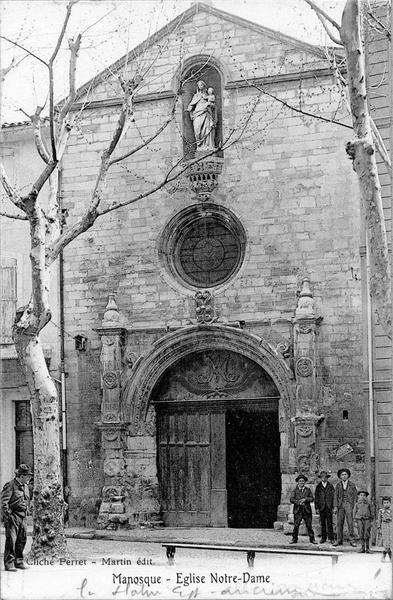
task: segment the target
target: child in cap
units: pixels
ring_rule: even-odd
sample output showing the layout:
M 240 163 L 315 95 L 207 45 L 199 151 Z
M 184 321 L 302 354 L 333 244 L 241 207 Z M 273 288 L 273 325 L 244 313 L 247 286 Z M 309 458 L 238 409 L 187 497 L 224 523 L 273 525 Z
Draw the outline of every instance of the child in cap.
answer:
M 392 518 L 391 501 L 391 497 L 385 496 L 382 499 L 382 508 L 378 511 L 377 526 L 379 531 L 382 537 L 382 544 L 384 547 L 382 561 L 384 561 L 387 554 L 391 561 L 392 557 L 391 545 L 392 529 Z
M 373 519 L 372 507 L 368 499 L 369 493 L 364 490 L 358 491 L 358 499 L 356 503 L 354 517 L 357 524 L 358 533 L 361 543 L 360 553 L 370 553 L 369 543 L 372 519 Z

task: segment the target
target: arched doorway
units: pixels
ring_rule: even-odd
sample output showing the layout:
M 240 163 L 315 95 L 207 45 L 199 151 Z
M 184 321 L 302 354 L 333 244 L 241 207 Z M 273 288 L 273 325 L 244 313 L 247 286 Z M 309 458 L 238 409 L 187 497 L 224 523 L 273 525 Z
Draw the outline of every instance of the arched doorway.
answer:
M 172 364 L 160 377 L 151 394 L 157 417 L 157 465 L 162 516 L 166 526 L 273 527 L 281 495 L 279 409 L 280 394 L 270 375 L 258 364 L 242 354 L 221 348 L 207 348 L 199 351 L 190 352 Z

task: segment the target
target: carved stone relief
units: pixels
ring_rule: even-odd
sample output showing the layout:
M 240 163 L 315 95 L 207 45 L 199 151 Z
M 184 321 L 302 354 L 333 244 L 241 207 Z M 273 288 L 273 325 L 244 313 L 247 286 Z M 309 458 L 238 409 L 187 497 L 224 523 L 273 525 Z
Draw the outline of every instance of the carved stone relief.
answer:
M 298 325 L 297 329 L 299 333 L 304 335 L 307 334 L 311 333 L 313 330 L 312 326 L 308 323 L 301 323 L 301 321 Z
M 213 299 L 211 294 L 208 290 L 196 292 L 195 296 L 196 306 L 195 311 L 196 313 L 197 323 L 206 324 L 212 323 L 216 319 L 214 312 Z
M 116 372 L 114 371 L 107 371 L 102 375 L 103 382 L 106 388 L 111 389 L 116 388 L 118 385 L 118 377 Z
M 313 371 L 313 363 L 311 359 L 306 357 L 302 357 L 297 360 L 296 365 L 296 372 L 298 376 L 303 377 L 308 377 L 312 375 Z
M 113 498 L 121 495 L 121 487 L 119 486 L 104 486 L 103 491 L 103 496 L 104 500 L 109 501 Z
M 104 413 L 102 417 L 102 421 L 105 422 L 118 422 L 120 421 L 120 417 L 118 413 Z
M 104 429 L 102 432 L 102 436 L 104 440 L 111 442 L 115 441 L 120 439 L 120 431 L 117 429 Z
M 255 363 L 242 356 L 230 351 L 220 350 L 208 350 L 190 354 L 187 358 L 180 361 L 168 374 L 168 379 L 171 383 L 171 389 L 163 392 L 163 396 L 176 394 L 184 399 L 194 397 L 233 397 L 247 389 L 250 396 L 277 395 L 277 391 L 270 379 Z M 184 394 L 184 389 L 190 394 Z

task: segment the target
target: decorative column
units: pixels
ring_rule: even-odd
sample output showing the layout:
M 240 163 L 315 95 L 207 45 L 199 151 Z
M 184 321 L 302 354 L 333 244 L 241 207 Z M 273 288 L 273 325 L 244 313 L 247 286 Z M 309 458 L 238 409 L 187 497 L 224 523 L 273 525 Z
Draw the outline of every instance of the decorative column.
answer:
M 291 420 L 294 426 L 295 448 L 295 471 L 307 474 L 312 483 L 319 468 L 319 455 L 317 451 L 317 431 L 319 424 L 324 420 L 324 415 L 318 414 L 317 342 L 318 326 L 322 318 L 315 315 L 314 301 L 308 278 L 302 280 L 302 287 L 300 292 L 294 320 L 294 362 L 296 381 L 296 411 Z
M 125 513 L 123 488 L 122 484 L 125 464 L 123 452 L 124 434 L 127 424 L 121 422 L 120 400 L 121 386 L 122 355 L 124 343 L 125 331 L 122 325 L 122 319 L 115 301 L 115 294 L 110 293 L 102 322 L 102 327 L 97 331 L 101 337 L 101 375 L 102 391 L 101 420 L 98 425 L 101 432 L 101 440 L 104 457 L 104 462 L 103 466 L 105 478 L 102 493 L 103 497 L 97 522 L 102 526 L 115 528 L 119 525 L 127 522 L 127 517 Z

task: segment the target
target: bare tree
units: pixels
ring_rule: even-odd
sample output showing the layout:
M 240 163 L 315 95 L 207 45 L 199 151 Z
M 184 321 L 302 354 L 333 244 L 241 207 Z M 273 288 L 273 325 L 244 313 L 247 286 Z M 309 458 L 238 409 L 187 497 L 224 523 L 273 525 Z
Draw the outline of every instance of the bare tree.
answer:
M 135 96 L 151 67 L 140 68 L 134 76 L 120 79 L 123 98 L 116 125 L 102 154 L 91 196 L 80 217 L 71 224 L 63 224 L 59 203 L 57 171 L 72 131 L 77 125 L 77 111 L 73 110 L 77 96 L 75 77 L 78 54 L 81 47 L 82 33 L 68 41 L 69 59 L 69 84 L 67 98 L 56 107 L 54 99 L 54 65 L 65 36 L 72 9 L 78 0 L 69 0 L 58 40 L 48 61 L 16 42 L 6 40 L 45 66 L 48 74 L 49 113 L 47 119 L 49 134 L 45 136 L 42 131 L 44 106 L 38 106 L 30 118 L 33 126 L 35 147 L 44 164 L 43 169 L 26 194 L 22 194 L 14 187 L 1 163 L 0 178 L 11 209 L 1 211 L 1 216 L 28 221 L 30 233 L 30 254 L 32 293 L 28 304 L 18 311 L 13 328 L 13 337 L 19 361 L 23 368 L 30 392 L 34 447 L 34 526 L 32 552 L 34 557 L 56 557 L 66 554 L 63 515 L 64 505 L 60 463 L 58 395 L 55 384 L 49 373 L 40 339 L 40 333 L 51 320 L 51 310 L 49 299 L 51 267 L 65 247 L 93 225 L 100 217 L 151 195 L 177 179 L 202 158 L 197 157 L 185 163 L 181 157 L 163 173 L 161 179 L 143 191 L 122 201 L 105 203 L 105 181 L 111 167 L 145 148 L 161 135 L 174 118 L 181 89 L 177 90 L 172 107 L 167 117 L 154 133 L 140 144 L 124 152 L 119 152 L 119 143 L 133 119 L 133 104 Z M 255 97 L 237 125 L 230 129 L 219 149 L 226 149 L 240 141 L 254 113 L 259 97 Z M 47 206 L 39 199 L 45 183 L 50 187 Z M 202 159 L 216 153 L 210 150 Z
M 312 0 L 304 0 L 315 12 L 330 39 L 336 44 L 344 47 L 346 59 L 347 80 L 346 85 L 352 119 L 354 138 L 347 143 L 346 150 L 353 163 L 353 167 L 358 177 L 362 208 L 362 216 L 367 234 L 367 246 L 370 263 L 370 289 L 379 322 L 387 335 L 392 340 L 392 320 L 391 279 L 387 238 L 376 158 L 376 149 L 379 153 L 387 166 L 391 170 L 391 163 L 388 152 L 369 113 L 364 48 L 362 38 L 360 0 L 347 0 L 342 16 L 341 26 Z M 390 32 L 386 28 L 386 35 L 390 40 Z M 372 18 L 372 13 L 369 9 L 367 17 Z M 372 20 L 382 27 L 381 22 Z

